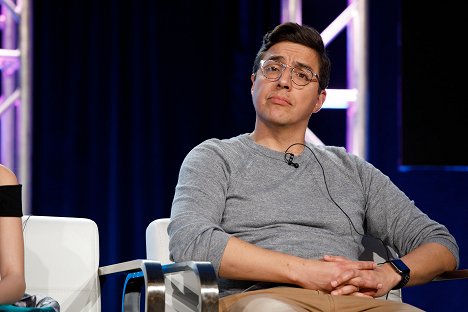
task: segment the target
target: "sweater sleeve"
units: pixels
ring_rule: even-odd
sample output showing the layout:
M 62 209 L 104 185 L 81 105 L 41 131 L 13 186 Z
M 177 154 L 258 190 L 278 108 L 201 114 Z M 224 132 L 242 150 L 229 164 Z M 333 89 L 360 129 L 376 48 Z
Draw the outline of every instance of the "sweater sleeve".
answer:
M 168 232 L 170 239 L 169 248 L 172 259 L 177 262 L 190 260 L 205 261 L 211 261 L 217 273 L 223 253 L 230 235 L 223 230 L 220 225 L 225 205 L 230 169 L 219 148 L 214 144 L 204 142 L 192 150 L 185 158 L 180 169 L 178 182 L 176 186 L 171 212 L 171 221 L 168 228 Z
M 360 162 L 359 168 L 365 194 L 367 195 L 366 215 L 367 233 L 375 237 L 380 238 L 389 246 L 390 246 L 401 256 L 405 255 L 419 246 L 425 243 L 433 242 L 438 243 L 448 248 L 457 260 L 457 268 L 459 263 L 459 249 L 455 239 L 444 225 L 439 223 L 432 219 L 415 205 L 414 201 L 410 200 L 405 193 L 400 190 L 388 177 L 370 164 L 365 162 Z
M 2 185 L 0 188 L 0 216 L 5 217 L 22 217 L 22 212 L 21 189 L 22 185 Z

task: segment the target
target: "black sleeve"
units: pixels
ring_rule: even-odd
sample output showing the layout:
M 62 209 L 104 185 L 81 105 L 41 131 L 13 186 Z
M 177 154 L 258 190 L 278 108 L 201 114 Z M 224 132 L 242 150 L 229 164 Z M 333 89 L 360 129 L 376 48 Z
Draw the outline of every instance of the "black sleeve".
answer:
M 21 189 L 22 185 L 2 185 L 0 188 L 0 217 L 22 217 L 22 210 Z

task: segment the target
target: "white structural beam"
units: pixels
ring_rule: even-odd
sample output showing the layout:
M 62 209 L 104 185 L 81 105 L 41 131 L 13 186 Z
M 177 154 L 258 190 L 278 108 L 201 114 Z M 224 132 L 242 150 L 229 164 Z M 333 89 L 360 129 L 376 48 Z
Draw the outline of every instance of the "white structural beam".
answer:
M 299 24 L 302 24 L 302 0 L 281 0 L 281 23 L 288 22 L 288 21 L 295 22 Z
M 20 135 L 18 145 L 21 151 L 20 160 L 20 178 L 24 186 L 23 193 L 23 210 L 26 214 L 31 212 L 32 184 L 32 103 L 33 105 L 32 97 L 33 83 L 32 79 L 33 75 L 33 48 L 32 44 L 33 40 L 32 25 L 32 0 L 21 0 L 21 7 L 20 35 L 19 46 L 21 53 L 21 80 L 20 78 L 21 94 Z
M 350 5 L 356 5 L 352 19 L 347 28 L 347 45 L 348 87 L 359 90 L 359 94 L 354 102 L 350 102 L 350 105 L 347 110 L 347 150 L 363 158 L 367 158 L 367 130 L 368 122 L 367 118 L 368 104 L 368 87 L 367 74 L 368 70 L 367 61 L 368 58 L 367 53 L 367 0 L 350 0 Z
M 15 117 L 16 111 L 16 101 L 19 97 L 12 97 L 12 93 L 16 90 L 16 69 L 18 68 L 20 52 L 16 48 L 16 38 L 17 40 L 16 23 L 13 14 L 15 8 L 13 3 L 9 3 L 1 6 L 2 34 L 2 39 L 0 53 L 1 84 L 0 107 L 0 131 L 1 135 L 0 146 L 0 162 L 10 168 L 17 173 L 18 170 L 16 160 L 15 138 L 16 126 L 16 121 Z

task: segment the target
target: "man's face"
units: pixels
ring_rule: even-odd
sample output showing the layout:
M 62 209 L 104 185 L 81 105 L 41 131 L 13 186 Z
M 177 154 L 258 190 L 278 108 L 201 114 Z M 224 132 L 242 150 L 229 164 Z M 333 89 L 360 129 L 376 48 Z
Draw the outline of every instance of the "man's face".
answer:
M 268 60 L 272 59 L 291 66 L 286 68 L 280 78 L 274 81 L 268 80 L 262 73 L 261 69 L 257 70 L 256 77 L 252 76 L 252 87 L 251 89 L 254 106 L 257 113 L 257 121 L 270 126 L 274 125 L 279 126 L 298 125 L 302 127 L 307 127 L 310 116 L 321 108 L 326 96 L 326 91 L 322 90 L 319 95 L 318 89 L 319 87 L 318 81 L 315 77 L 311 82 L 304 86 L 300 86 L 294 83 L 291 79 L 291 67 L 300 66 L 310 68 L 314 73 L 319 73 L 319 63 L 317 53 L 312 49 L 302 45 L 290 42 L 281 42 L 274 45 L 265 52 L 263 59 Z

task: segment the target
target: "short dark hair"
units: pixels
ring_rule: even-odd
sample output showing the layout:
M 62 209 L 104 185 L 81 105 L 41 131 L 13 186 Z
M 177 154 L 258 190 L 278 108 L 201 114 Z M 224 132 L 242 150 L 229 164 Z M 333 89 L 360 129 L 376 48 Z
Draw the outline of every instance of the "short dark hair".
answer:
M 320 91 L 328 87 L 330 77 L 331 63 L 326 51 L 321 35 L 315 28 L 305 25 L 301 25 L 291 22 L 287 22 L 277 26 L 272 30 L 266 33 L 263 38 L 263 42 L 256 56 L 253 67 L 253 71 L 254 75 L 258 71 L 260 64 L 265 52 L 275 44 L 280 42 L 287 41 L 303 45 L 317 51 L 319 58 L 319 91 Z

